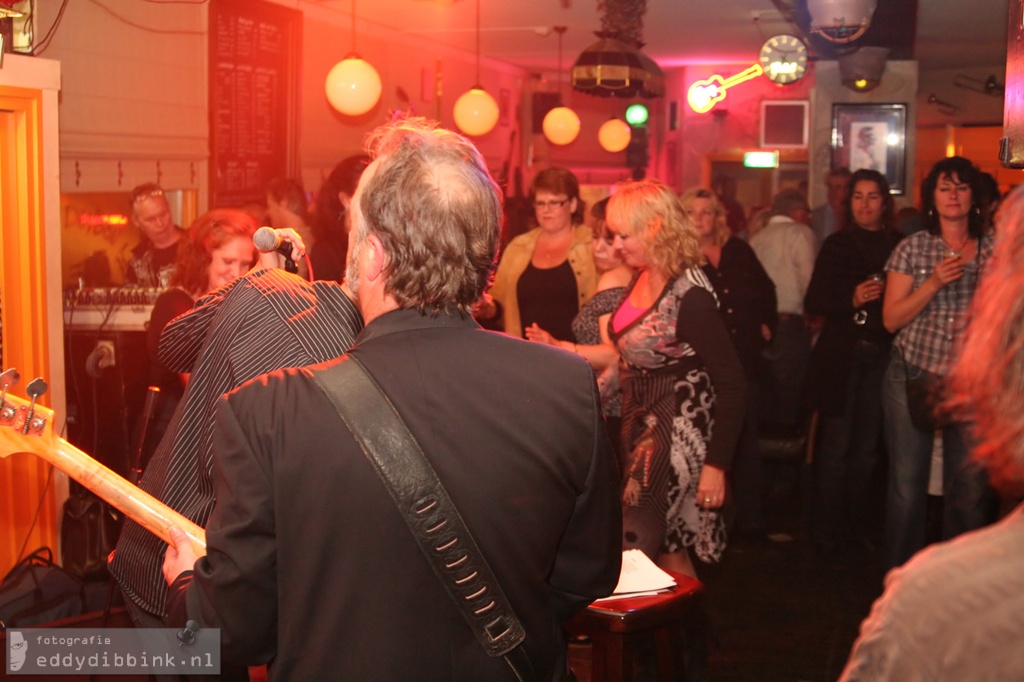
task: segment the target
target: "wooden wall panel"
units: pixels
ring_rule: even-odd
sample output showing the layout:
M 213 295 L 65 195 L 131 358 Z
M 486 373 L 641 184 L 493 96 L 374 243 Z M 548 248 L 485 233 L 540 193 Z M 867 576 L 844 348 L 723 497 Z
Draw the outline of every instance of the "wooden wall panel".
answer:
M 43 91 L 0 86 L 0 291 L 3 367 L 18 367 L 23 381 L 11 391 L 21 396 L 25 383 L 33 377 L 46 375 L 50 366 L 46 268 L 46 245 L 43 210 L 42 117 Z M 45 544 L 58 551 L 55 485 L 51 480 L 51 466 L 29 455 L 19 454 L 5 458 L 0 465 L 0 575 L 4 574 L 25 553 Z M 51 406 L 49 394 L 39 402 Z M 60 321 L 56 321 L 55 332 L 59 334 Z

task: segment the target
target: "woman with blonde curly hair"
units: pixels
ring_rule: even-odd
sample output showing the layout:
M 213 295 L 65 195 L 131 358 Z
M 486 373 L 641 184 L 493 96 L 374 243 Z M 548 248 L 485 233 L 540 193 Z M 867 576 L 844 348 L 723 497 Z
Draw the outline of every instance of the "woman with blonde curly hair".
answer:
M 627 462 L 624 476 L 624 548 L 639 548 L 664 567 L 695 576 L 687 549 L 693 547 L 699 559 L 710 563 L 719 560 L 726 544 L 720 509 L 726 498 L 725 478 L 742 425 L 746 398 L 743 371 L 717 307 L 713 289 L 700 267 L 704 260 L 698 235 L 675 193 L 659 181 L 645 180 L 622 185 L 609 201 L 607 220 L 624 261 L 637 271 L 622 302 L 612 315 L 610 333 L 620 353 L 619 369 L 623 395 L 623 441 Z

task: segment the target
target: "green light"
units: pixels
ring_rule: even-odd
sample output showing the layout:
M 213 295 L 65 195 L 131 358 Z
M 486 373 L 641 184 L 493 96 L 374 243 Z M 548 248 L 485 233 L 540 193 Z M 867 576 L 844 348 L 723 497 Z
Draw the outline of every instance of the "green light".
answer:
M 778 151 L 753 151 L 749 152 L 745 152 L 743 156 L 743 163 L 744 167 L 753 168 L 777 168 L 779 165 L 779 156 Z
M 626 108 L 625 117 L 626 121 L 632 126 L 642 126 L 647 123 L 649 116 L 649 111 L 646 105 L 640 104 L 633 104 Z

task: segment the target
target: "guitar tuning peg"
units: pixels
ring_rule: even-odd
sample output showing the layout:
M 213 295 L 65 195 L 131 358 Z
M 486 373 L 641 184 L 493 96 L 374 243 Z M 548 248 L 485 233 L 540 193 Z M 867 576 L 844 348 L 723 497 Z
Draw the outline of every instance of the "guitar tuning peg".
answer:
M 41 378 L 36 378 L 26 386 L 26 393 L 34 400 L 43 395 L 48 389 L 47 383 Z
M 24 425 L 22 429 L 22 434 L 28 434 L 29 430 L 35 427 L 36 425 L 33 419 L 36 400 L 46 392 L 48 387 L 45 381 L 41 378 L 36 378 L 26 386 L 26 394 L 31 397 L 31 401 L 27 411 Z
M 11 368 L 0 374 L 0 409 L 3 409 L 6 404 L 6 395 L 9 387 L 18 383 L 20 379 L 20 375 L 15 368 Z
M 7 387 L 12 386 L 18 383 L 20 379 L 20 375 L 16 368 L 11 368 L 0 374 L 0 385 Z

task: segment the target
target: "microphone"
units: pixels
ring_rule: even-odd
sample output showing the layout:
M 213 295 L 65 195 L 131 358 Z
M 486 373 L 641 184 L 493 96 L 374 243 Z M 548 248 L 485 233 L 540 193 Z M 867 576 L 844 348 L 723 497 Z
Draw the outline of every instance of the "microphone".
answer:
M 272 228 L 264 226 L 259 228 L 253 235 L 253 244 L 261 253 L 268 253 L 276 250 L 286 257 L 291 258 L 292 247 L 291 243 L 281 237 L 278 231 Z
M 280 236 L 278 231 L 270 227 L 262 226 L 253 234 L 253 245 L 262 253 L 268 253 L 276 251 L 282 254 L 285 258 L 285 270 L 293 274 L 297 273 L 297 266 L 292 258 L 292 244 Z

